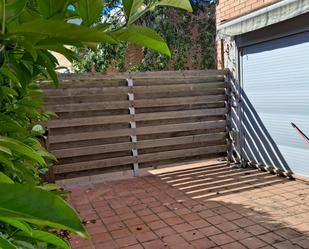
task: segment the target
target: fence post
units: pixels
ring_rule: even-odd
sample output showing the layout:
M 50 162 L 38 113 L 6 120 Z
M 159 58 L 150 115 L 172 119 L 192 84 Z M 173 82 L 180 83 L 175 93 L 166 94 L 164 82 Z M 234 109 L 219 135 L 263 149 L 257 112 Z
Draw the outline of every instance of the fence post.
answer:
M 134 83 L 132 78 L 128 78 L 127 81 L 129 89 L 128 95 L 129 103 L 130 101 L 129 107 L 129 113 L 132 117 L 132 118 L 129 124 L 130 128 L 134 130 L 133 131 L 131 138 L 130 137 L 133 146 L 131 151 L 134 158 L 133 168 L 134 176 L 138 176 L 139 174 L 139 165 L 137 160 L 138 158 L 138 150 L 136 144 L 137 146 L 137 137 L 135 132 L 136 128 L 135 114 L 134 99 L 134 93 L 133 91 Z

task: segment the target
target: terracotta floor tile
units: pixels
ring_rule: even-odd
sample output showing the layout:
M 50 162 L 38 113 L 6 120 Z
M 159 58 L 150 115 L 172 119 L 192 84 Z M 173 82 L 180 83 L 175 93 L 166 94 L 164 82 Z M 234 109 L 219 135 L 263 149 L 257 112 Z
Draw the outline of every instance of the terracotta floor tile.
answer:
M 215 243 L 207 238 L 203 238 L 201 239 L 195 240 L 190 243 L 197 249 L 206 249 L 213 248 L 215 245 Z
M 214 235 L 209 237 L 214 243 L 220 246 L 233 242 L 234 240 L 233 238 L 225 234 L 221 233 L 221 234 Z
M 161 238 L 172 235 L 176 234 L 176 231 L 174 230 L 170 227 L 166 227 L 162 228 L 155 230 L 155 233 Z
M 182 237 L 184 237 L 188 242 L 199 239 L 204 238 L 205 236 L 204 234 L 197 230 L 190 230 L 192 231 L 188 231 L 181 233 Z
M 137 240 L 142 243 L 143 242 L 145 242 L 157 239 L 158 237 L 154 232 L 150 231 L 142 233 L 136 235 Z
M 142 243 L 142 244 L 145 249 L 166 249 L 167 247 L 167 246 L 162 240 L 156 239 L 158 240 L 155 240 L 147 242 Z
M 267 245 L 265 242 L 255 237 L 251 237 L 244 239 L 239 242 L 241 243 L 247 247 L 249 249 L 255 249 L 260 248 Z
M 136 236 L 131 235 L 129 236 L 117 239 L 115 241 L 120 248 L 126 248 L 128 246 L 137 244 L 138 242 L 135 237 Z
M 217 228 L 214 226 L 207 226 L 209 227 L 205 227 L 198 230 L 201 231 L 204 235 L 208 236 L 212 236 L 213 235 L 222 233 L 222 231 L 221 231 Z
M 219 169 L 216 164 L 202 166 L 198 168 L 184 169 L 180 171 L 169 168 L 167 173 L 115 181 L 109 181 L 91 186 L 74 188 L 68 200 L 79 212 L 87 230 L 91 235 L 91 241 L 86 241 L 74 236 L 69 240 L 73 249 L 112 249 L 116 248 L 137 249 L 224 249 L 292 249 L 309 248 L 309 186 L 297 181 L 290 181 L 261 172 L 254 169 L 246 169 L 243 174 L 241 169 L 233 169 L 220 163 Z M 227 179 L 237 182 L 237 186 L 232 184 L 218 195 L 207 191 L 207 186 L 214 188 L 222 189 L 220 183 Z M 206 197 L 192 199 L 198 195 L 187 194 L 191 189 L 199 190 L 198 183 L 207 182 L 207 185 L 201 185 L 202 192 L 211 194 Z M 255 183 L 242 182 L 246 178 L 238 177 L 250 172 L 246 179 L 254 176 Z M 183 177 L 190 177 L 186 184 L 181 184 Z

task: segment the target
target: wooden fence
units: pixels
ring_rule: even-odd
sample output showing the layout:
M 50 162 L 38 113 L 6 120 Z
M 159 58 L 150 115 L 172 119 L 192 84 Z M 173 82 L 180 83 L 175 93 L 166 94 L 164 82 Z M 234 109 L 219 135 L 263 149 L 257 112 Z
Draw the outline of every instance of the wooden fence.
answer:
M 112 170 L 134 169 L 136 176 L 139 168 L 167 164 L 186 159 L 193 159 L 197 157 L 218 157 L 226 154 L 226 104 L 224 71 L 209 70 L 201 71 L 162 72 L 112 74 L 70 74 L 61 77 L 61 86 L 57 89 L 50 87 L 45 87 L 45 105 L 48 110 L 56 112 L 59 117 L 48 122 L 48 149 L 60 160 L 53 167 L 52 173 L 57 179 L 70 178 L 90 174 L 97 174 Z

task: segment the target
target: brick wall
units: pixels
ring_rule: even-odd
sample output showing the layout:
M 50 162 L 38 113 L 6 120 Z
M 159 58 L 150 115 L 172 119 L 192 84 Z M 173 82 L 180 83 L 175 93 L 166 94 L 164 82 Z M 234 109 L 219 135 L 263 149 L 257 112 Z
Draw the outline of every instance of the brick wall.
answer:
M 217 23 L 219 23 L 222 21 L 231 19 L 236 17 L 250 12 L 257 9 L 274 2 L 279 1 L 277 0 L 219 0 L 219 2 L 217 6 L 217 13 L 216 15 L 217 19 Z
M 218 3 L 216 10 L 216 19 L 217 25 L 224 21 L 232 19 L 250 12 L 270 4 L 279 1 L 277 0 L 219 0 Z M 221 42 L 217 40 L 217 63 L 218 69 L 222 69 L 223 65 L 222 66 L 221 53 L 222 53 L 221 48 Z

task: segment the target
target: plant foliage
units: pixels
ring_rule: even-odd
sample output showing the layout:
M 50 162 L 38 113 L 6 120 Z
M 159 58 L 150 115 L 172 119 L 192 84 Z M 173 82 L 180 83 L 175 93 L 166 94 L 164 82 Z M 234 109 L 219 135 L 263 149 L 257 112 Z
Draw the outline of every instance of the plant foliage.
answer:
M 59 83 L 56 71 L 58 63 L 52 52 L 57 52 L 62 54 L 70 60 L 76 59 L 76 54 L 69 48 L 74 47 L 84 48 L 89 47 L 96 47 L 98 43 L 117 44 L 121 42 L 131 42 L 154 49 L 169 56 L 170 52 L 161 36 L 154 31 L 144 26 L 132 24 L 141 16 L 158 5 L 169 5 L 191 10 L 187 0 L 171 1 L 150 1 L 147 5 L 142 1 L 128 0 L 124 1 L 126 13 L 122 22 L 110 29 L 110 24 L 98 22 L 101 17 L 101 11 L 105 1 L 99 0 L 0 0 L 0 149 L 0 248 L 10 249 L 23 248 L 69 248 L 68 243 L 56 234 L 59 229 L 66 230 L 86 238 L 88 236 L 75 211 L 63 200 L 61 191 L 56 185 L 44 183 L 40 176 L 48 171 L 48 162 L 56 159 L 41 145 L 46 132 L 43 125 L 53 114 L 47 111 L 42 107 L 43 101 L 42 85 L 52 81 L 56 87 Z M 68 5 L 74 5 L 74 12 L 68 9 Z M 77 19 L 82 25 L 75 25 Z
M 142 51 L 142 61 L 137 65 L 135 61 L 130 66 L 130 58 L 135 56 L 128 53 L 130 50 L 125 42 L 117 45 L 101 44 L 96 51 L 88 49 L 78 50 L 83 60 L 74 61 L 73 66 L 74 70 L 78 72 L 84 72 L 90 70 L 89 65 L 93 65 L 96 71 L 104 71 L 109 70 L 112 61 L 112 69 L 119 71 L 148 71 L 167 70 L 204 69 L 210 69 L 215 67 L 215 37 L 216 33 L 215 14 L 215 6 L 212 1 L 204 0 L 191 0 L 193 12 L 189 13 L 182 9 L 157 8 L 147 13 L 137 21 L 139 24 L 155 30 L 163 37 L 171 51 L 171 57 L 151 49 L 145 48 Z M 109 12 L 104 13 L 108 20 L 115 25 L 121 21 L 123 11 L 116 0 L 109 0 Z

